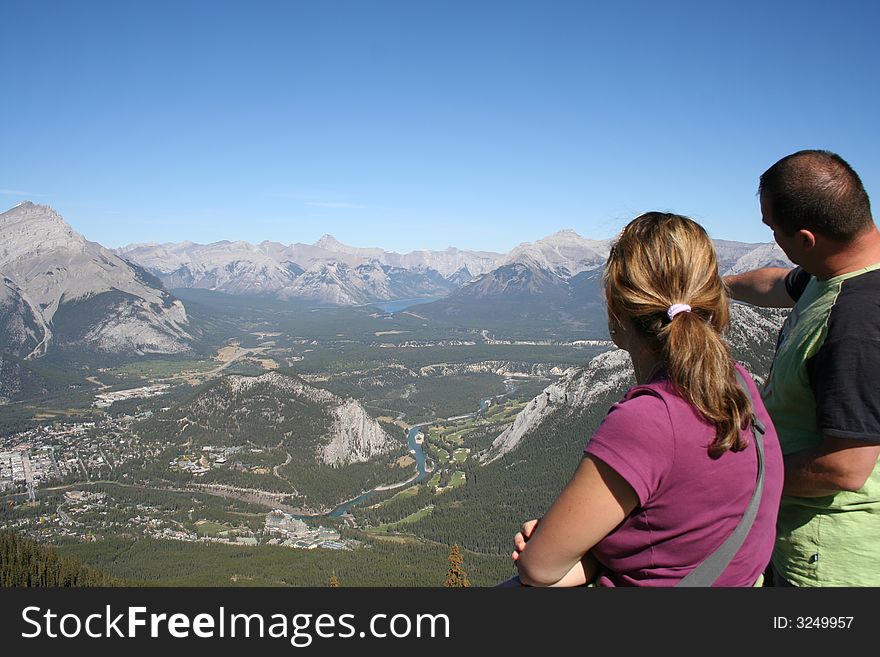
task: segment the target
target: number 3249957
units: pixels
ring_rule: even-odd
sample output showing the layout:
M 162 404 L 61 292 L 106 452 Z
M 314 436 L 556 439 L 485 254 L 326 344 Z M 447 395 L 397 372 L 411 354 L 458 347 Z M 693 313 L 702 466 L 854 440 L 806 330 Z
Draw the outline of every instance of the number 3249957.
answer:
M 851 628 L 854 618 L 853 616 L 798 616 L 793 618 L 781 616 L 776 616 L 773 620 L 773 625 L 774 629 L 847 629 Z

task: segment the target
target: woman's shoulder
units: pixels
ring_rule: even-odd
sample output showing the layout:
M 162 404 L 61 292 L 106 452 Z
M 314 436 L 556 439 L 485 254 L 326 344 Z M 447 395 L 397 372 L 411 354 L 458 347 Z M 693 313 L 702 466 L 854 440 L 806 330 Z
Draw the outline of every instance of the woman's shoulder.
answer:
M 613 405 L 583 450 L 588 454 L 598 458 L 624 478 L 634 490 L 641 504 L 645 503 L 657 489 L 672 465 L 674 454 L 675 433 L 667 403 L 668 394 L 661 387 L 653 383 L 631 387 L 620 401 Z
M 669 407 L 670 395 L 675 395 L 664 382 L 653 382 L 648 384 L 642 384 L 631 387 L 618 402 L 612 405 L 599 428 L 604 430 L 633 428 L 649 426 L 670 426 L 670 411 Z
M 672 383 L 665 374 L 661 374 L 649 382 L 635 385 L 628 389 L 620 401 L 620 404 L 635 402 L 633 408 L 645 406 L 646 407 L 657 407 L 661 404 L 667 404 L 670 396 L 678 396 Z

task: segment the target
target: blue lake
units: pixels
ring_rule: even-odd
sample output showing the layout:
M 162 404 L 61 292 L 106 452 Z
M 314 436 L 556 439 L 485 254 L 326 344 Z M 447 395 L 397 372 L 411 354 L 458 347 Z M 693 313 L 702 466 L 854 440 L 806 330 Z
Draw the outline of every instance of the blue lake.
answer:
M 399 312 L 413 306 L 432 302 L 437 300 L 442 297 L 434 297 L 430 298 L 425 298 L 403 299 L 385 302 L 377 302 L 369 305 L 388 313 L 394 313 Z

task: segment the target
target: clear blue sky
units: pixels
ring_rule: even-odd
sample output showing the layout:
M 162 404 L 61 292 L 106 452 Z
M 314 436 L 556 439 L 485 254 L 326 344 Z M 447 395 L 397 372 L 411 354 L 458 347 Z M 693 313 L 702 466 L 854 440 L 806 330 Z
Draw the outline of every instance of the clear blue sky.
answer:
M 0 44 L 3 97 L 0 103 L 0 206 L 5 209 L 25 199 L 54 206 L 85 237 L 111 247 L 142 241 L 222 240 L 313 242 L 326 232 L 349 244 L 401 251 L 451 246 L 502 251 L 568 227 L 587 237 L 608 238 L 636 213 L 650 209 L 674 210 L 698 218 L 716 238 L 769 242 L 771 235 L 761 224 L 755 191 L 759 174 L 781 156 L 806 147 L 836 150 L 856 168 L 877 205 L 880 201 L 879 55 L 880 2 L 607 2 L 405 0 L 194 2 L 27 1 L 3 3 Z

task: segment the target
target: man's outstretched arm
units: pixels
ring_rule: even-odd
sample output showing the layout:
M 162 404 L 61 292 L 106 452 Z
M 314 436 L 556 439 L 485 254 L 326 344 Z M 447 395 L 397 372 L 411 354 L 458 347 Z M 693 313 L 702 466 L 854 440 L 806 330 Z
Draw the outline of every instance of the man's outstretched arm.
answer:
M 789 308 L 794 305 L 794 301 L 786 290 L 785 279 L 791 269 L 768 267 L 739 274 L 724 277 L 723 281 L 728 288 L 731 298 L 757 306 L 764 307 Z

